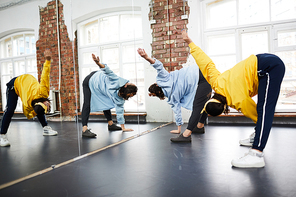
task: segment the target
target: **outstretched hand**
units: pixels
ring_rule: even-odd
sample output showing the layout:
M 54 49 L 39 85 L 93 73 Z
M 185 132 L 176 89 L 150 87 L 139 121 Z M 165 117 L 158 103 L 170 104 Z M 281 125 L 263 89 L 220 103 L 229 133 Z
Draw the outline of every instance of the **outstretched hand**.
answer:
M 140 56 L 146 59 L 148 58 L 148 56 L 144 49 L 138 48 L 137 51 Z
M 187 31 L 188 30 L 182 30 L 181 34 L 182 32 L 182 37 L 184 41 L 188 44 L 189 44 L 193 41 L 189 38 Z
M 51 51 L 48 49 L 47 48 L 44 52 L 44 57 L 45 55 L 46 60 L 50 61 L 51 59 L 51 55 L 52 57 Z
M 138 54 L 150 63 L 153 64 L 155 63 L 155 60 L 149 57 L 145 51 L 144 49 L 138 48 L 137 50 Z
M 101 68 L 105 68 L 105 65 L 100 63 L 100 58 L 99 57 L 94 55 L 93 53 L 92 56 L 92 57 L 95 63 Z

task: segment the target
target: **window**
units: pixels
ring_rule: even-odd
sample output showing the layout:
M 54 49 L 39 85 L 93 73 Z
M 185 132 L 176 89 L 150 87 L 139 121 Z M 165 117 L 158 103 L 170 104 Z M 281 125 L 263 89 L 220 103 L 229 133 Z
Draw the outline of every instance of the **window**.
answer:
M 206 0 L 201 2 L 202 21 L 204 21 L 202 27 L 205 43 L 205 50 L 215 63 L 219 72 L 224 72 L 252 54 L 265 53 L 272 53 L 278 55 L 284 62 L 286 66 L 286 73 L 281 87 L 281 91 L 276 110 L 286 112 L 296 112 L 296 20 L 296 0 Z
M 145 96 L 144 85 L 144 66 L 141 60 L 136 55 L 137 48 L 142 47 L 142 19 L 140 14 L 132 14 L 128 12 L 96 16 L 98 17 L 90 18 L 89 20 L 78 25 L 79 47 L 79 59 L 80 81 L 82 82 L 85 77 L 91 72 L 99 69 L 97 65 L 93 62 L 91 54 L 94 54 L 99 56 L 102 63 L 106 63 L 111 70 L 117 75 L 128 80 L 132 83 L 136 84 L 138 88 L 138 92 L 137 95 L 129 99 L 125 104 L 125 111 L 145 111 L 144 100 Z M 83 98 L 83 93 L 81 93 L 81 101 Z
M 244 59 L 248 58 L 251 54 L 255 54 L 266 53 L 269 51 L 268 30 L 267 29 L 266 31 L 264 27 L 262 30 L 258 29 L 250 28 L 251 31 L 249 33 L 247 28 L 241 31 L 239 31 L 239 35 L 238 35 L 241 39 L 241 47 L 242 59 Z
M 3 111 L 6 104 L 6 83 L 10 81 L 14 77 L 24 74 L 30 74 L 37 78 L 37 66 L 35 54 L 36 52 L 36 48 L 35 37 L 33 33 L 25 32 L 20 34 L 21 33 L 11 35 L 4 38 L 0 39 L 0 55 L 1 77 L 1 87 L 2 101 Z M 22 111 L 22 104 L 19 98 L 16 111 Z
M 208 54 L 215 63 L 217 68 L 220 72 L 223 72 L 229 69 L 234 65 L 236 61 L 236 57 L 235 34 L 230 32 L 229 33 L 225 32 L 223 33 L 225 34 L 213 35 L 209 35 L 207 38 L 208 42 L 207 43 Z

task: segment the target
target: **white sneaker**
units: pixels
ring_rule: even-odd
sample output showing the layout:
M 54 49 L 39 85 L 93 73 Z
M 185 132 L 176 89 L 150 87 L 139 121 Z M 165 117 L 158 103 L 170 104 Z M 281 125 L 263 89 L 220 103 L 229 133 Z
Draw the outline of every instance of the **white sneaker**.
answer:
M 10 146 L 10 144 L 7 138 L 7 135 L 5 134 L 1 134 L 0 137 L 0 146 L 6 147 L 4 146 Z
M 241 158 L 232 160 L 231 165 L 232 163 L 232 166 L 240 168 L 260 168 L 265 166 L 264 157 L 263 159 L 264 154 L 263 153 L 253 149 L 250 149 L 248 153 L 247 153 L 242 157 Z
M 255 134 L 255 132 L 253 133 L 248 137 L 250 138 L 244 139 L 239 141 L 239 144 L 243 146 L 247 146 L 251 147 L 253 145 Z
M 53 136 L 58 134 L 58 132 L 53 130 L 50 126 L 47 126 L 43 127 L 44 132 L 43 130 L 43 133 L 44 137 L 45 135 L 48 136 Z

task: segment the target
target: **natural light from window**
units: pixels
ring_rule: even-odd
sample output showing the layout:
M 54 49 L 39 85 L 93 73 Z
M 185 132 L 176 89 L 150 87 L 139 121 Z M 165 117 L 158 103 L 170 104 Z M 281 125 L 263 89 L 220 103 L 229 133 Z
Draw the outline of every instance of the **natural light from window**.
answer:
M 286 68 L 286 73 L 281 87 L 281 91 L 277 106 L 276 111 L 287 112 L 296 112 L 296 21 L 296 0 L 206 0 L 201 2 L 203 27 L 203 34 L 205 38 L 205 47 L 207 54 L 211 57 L 219 71 L 223 72 L 229 69 L 239 62 L 253 54 L 266 53 L 272 53 L 277 55 L 284 61 Z
M 138 94 L 125 103 L 125 111 L 136 112 L 145 111 L 145 107 L 144 102 L 145 102 L 144 79 L 144 66 L 141 60 L 136 57 L 136 52 L 137 48 L 142 47 L 142 19 L 140 14 L 120 13 L 108 14 L 110 15 L 99 16 L 92 18 L 87 22 L 79 24 L 79 54 L 80 78 L 81 82 L 91 71 L 99 70 L 97 66 L 93 61 L 91 55 L 93 53 L 99 56 L 101 60 L 101 62 L 107 64 L 110 69 L 117 75 L 124 78 L 137 85 L 138 89 Z

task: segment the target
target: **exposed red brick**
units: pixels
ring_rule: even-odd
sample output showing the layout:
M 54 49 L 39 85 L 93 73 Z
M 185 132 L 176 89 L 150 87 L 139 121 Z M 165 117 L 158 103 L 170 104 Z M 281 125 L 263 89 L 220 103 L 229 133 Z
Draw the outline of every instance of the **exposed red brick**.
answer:
M 62 109 L 62 115 L 65 117 L 74 117 L 76 114 L 76 109 L 80 109 L 79 102 L 76 107 L 76 95 L 79 99 L 79 85 L 77 85 L 75 90 L 75 83 L 79 82 L 78 67 L 77 45 L 77 41 L 75 37 L 74 44 L 74 49 L 72 47 L 72 43 L 69 39 L 67 28 L 63 19 L 63 4 L 58 0 L 59 14 L 60 46 L 61 54 L 60 52 L 61 68 L 61 86 L 60 93 Z M 46 48 L 50 48 L 52 53 L 52 60 L 50 80 L 50 85 L 51 89 L 57 90 L 59 86 L 59 75 L 58 40 L 57 35 L 56 12 L 56 1 L 50 1 L 45 8 L 42 8 L 39 10 L 40 14 L 39 39 L 36 43 L 37 51 L 36 51 L 38 75 L 39 80 L 40 80 L 42 69 L 42 65 L 44 61 L 44 57 L 43 53 Z M 57 99 L 57 106 L 59 111 L 59 102 Z M 69 96 L 69 92 L 72 92 L 73 96 Z M 76 74 L 74 76 L 74 69 Z M 74 50 L 74 58 L 73 55 L 73 50 Z M 75 65 L 72 63 L 75 62 Z
M 156 24 L 151 25 L 152 32 L 152 55 L 156 58 L 162 62 L 166 70 L 171 71 L 182 68 L 181 64 L 186 63 L 188 55 L 188 46 L 183 40 L 180 31 L 185 28 L 188 23 L 188 20 L 182 20 L 181 17 L 184 13 L 184 8 L 185 8 L 185 13 L 189 16 L 190 9 L 186 1 L 183 8 L 183 0 L 169 0 L 167 3 L 167 0 L 154 0 L 153 8 L 148 15 L 149 19 L 153 19 L 156 20 Z

